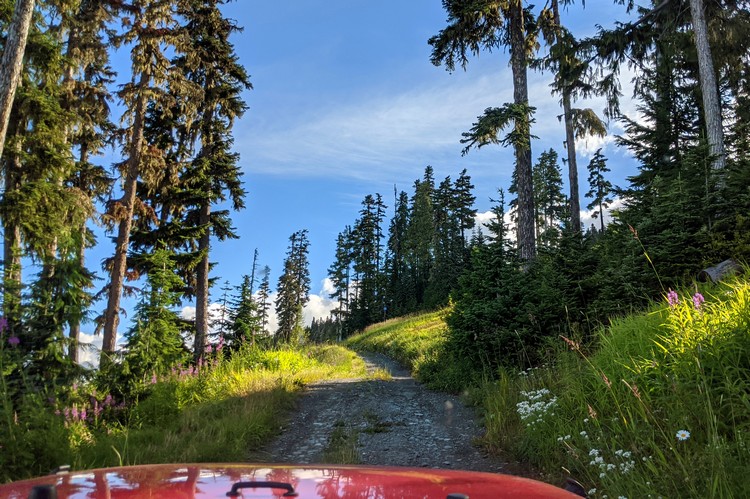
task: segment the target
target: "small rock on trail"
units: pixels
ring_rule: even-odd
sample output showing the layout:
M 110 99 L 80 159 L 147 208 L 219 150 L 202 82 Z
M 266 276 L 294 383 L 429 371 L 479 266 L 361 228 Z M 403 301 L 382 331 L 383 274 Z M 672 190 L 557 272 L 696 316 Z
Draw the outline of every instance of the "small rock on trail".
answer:
M 392 380 L 364 379 L 350 379 L 320 382 L 310 386 L 302 396 L 298 407 L 281 429 L 281 435 L 262 452 L 253 454 L 253 460 L 274 463 L 317 464 L 326 462 L 325 453 L 335 428 L 344 429 L 356 436 L 355 459 L 359 464 L 457 469 L 477 471 L 508 472 L 506 464 L 484 453 L 471 442 L 483 432 L 471 408 L 466 407 L 457 397 L 428 390 L 413 379 L 406 370 L 387 357 L 376 354 L 363 354 L 369 374 L 382 367 L 392 374 Z

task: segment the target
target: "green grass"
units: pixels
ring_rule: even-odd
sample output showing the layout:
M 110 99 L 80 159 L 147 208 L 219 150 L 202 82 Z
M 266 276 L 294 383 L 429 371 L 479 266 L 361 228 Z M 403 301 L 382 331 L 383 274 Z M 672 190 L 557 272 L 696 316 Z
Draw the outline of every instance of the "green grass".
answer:
M 553 366 L 524 373 L 502 372 L 498 380 L 484 386 L 482 392 L 488 430 L 487 441 L 553 473 L 568 470 L 594 492 L 591 497 L 722 497 L 744 497 L 750 488 L 748 435 L 750 420 L 750 283 L 738 281 L 713 289 L 699 309 L 694 308 L 691 294 L 680 295 L 678 305 L 671 307 L 665 302 L 654 304 L 648 312 L 621 319 L 599 333 L 599 349 L 589 354 L 574 343 L 569 351 L 560 351 Z M 556 401 L 545 409 L 522 414 L 517 405 L 528 400 L 545 388 Z M 676 437 L 679 430 L 689 431 L 690 437 L 682 441 Z
M 443 309 L 435 312 L 392 319 L 369 327 L 362 332 L 347 339 L 343 345 L 358 351 L 373 352 L 386 354 L 410 370 L 414 377 L 432 388 L 455 393 L 462 392 L 478 380 L 476 371 L 462 359 L 457 358 L 445 349 L 448 338 L 448 330 L 444 319 L 450 309 Z
M 114 417 L 70 422 L 48 405 L 38 404 L 17 413 L 0 427 L 0 432 L 10 436 L 0 457 L 0 479 L 7 481 L 42 474 L 61 464 L 70 464 L 76 469 L 122 465 L 174 462 L 221 462 L 244 461 L 279 431 L 280 421 L 294 405 L 297 394 L 304 385 L 317 380 L 366 376 L 364 362 L 351 351 L 339 346 L 326 345 L 299 350 L 285 349 L 270 351 L 248 349 L 192 375 L 176 373 L 158 380 L 138 403 L 117 413 Z M 88 403 L 91 387 L 81 385 L 78 410 Z M 12 443 L 12 453 L 6 453 Z
M 481 404 L 487 431 L 482 444 L 543 470 L 550 481 L 557 482 L 564 476 L 572 476 L 584 484 L 592 497 L 746 497 L 750 484 L 750 282 L 741 279 L 702 290 L 706 300 L 697 310 L 693 303 L 694 290 L 679 294 L 679 303 L 671 307 L 665 300 L 655 304 L 646 312 L 619 319 L 599 332 L 595 349 L 589 350 L 574 342 L 557 341 L 550 365 L 522 372 L 500 371 L 489 381 L 446 352 L 447 330 L 442 320 L 445 311 L 394 320 L 373 326 L 348 340 L 347 345 L 358 350 L 384 352 L 409 367 L 426 383 L 453 391 L 468 379 L 474 384 L 472 399 Z M 689 438 L 680 441 L 677 435 L 681 429 L 690 432 Z
M 349 426 L 345 421 L 340 420 L 335 423 L 326 448 L 323 453 L 322 459 L 324 463 L 331 464 L 360 464 L 358 448 L 359 432 L 355 429 Z

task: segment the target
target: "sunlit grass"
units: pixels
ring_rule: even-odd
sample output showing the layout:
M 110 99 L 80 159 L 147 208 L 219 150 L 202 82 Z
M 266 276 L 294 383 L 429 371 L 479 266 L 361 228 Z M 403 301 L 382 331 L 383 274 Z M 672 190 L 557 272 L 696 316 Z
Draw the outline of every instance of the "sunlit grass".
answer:
M 559 343 L 570 350 L 559 352 L 553 366 L 521 373 L 501 372 L 498 380 L 482 388 L 488 430 L 486 439 L 489 444 L 506 449 L 554 474 L 567 470 L 586 485 L 594 497 L 745 497 L 750 487 L 748 433 L 750 423 L 750 283 L 739 281 L 716 288 L 705 294 L 705 303 L 694 304 L 695 291 L 681 294 L 671 307 L 666 300 L 655 304 L 648 313 L 618 320 L 600 333 L 598 350 L 591 355 L 575 342 Z M 531 418 L 526 415 L 528 394 L 545 388 L 557 399 L 553 405 L 537 405 L 538 412 Z
M 218 359 L 198 371 L 181 371 L 155 380 L 143 397 L 135 405 L 119 410 L 117 417 L 71 420 L 48 405 L 41 404 L 33 411 L 20 411 L 2 427 L 3 433 L 17 438 L 13 459 L 0 459 L 0 475 L 6 480 L 37 475 L 62 464 L 70 464 L 75 469 L 121 465 L 174 462 L 221 462 L 244 461 L 280 431 L 280 426 L 294 404 L 296 395 L 305 384 L 324 379 L 365 377 L 365 363 L 351 351 L 339 346 L 326 345 L 300 349 L 259 350 L 249 348 L 236 353 L 229 359 Z M 79 409 L 90 400 L 90 386 L 73 388 L 81 393 Z M 21 466 L 26 455 L 40 466 Z
M 398 318 L 370 326 L 362 332 L 351 337 L 344 342 L 346 346 L 356 350 L 383 353 L 394 359 L 409 370 L 417 379 L 431 387 L 456 393 L 461 392 L 475 381 L 477 373 L 471 366 L 467 366 L 465 360 L 454 357 L 445 348 L 448 338 L 448 330 L 444 319 L 451 309 L 445 309 L 435 312 Z

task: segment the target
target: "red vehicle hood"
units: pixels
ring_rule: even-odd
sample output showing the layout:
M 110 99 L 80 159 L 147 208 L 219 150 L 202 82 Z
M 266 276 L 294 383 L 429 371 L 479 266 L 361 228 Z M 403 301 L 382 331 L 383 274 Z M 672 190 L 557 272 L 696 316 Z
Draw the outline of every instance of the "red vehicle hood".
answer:
M 162 497 L 180 499 L 233 497 L 228 494 L 235 487 L 238 498 L 270 498 L 293 497 L 288 494 L 290 486 L 300 499 L 317 498 L 366 499 L 413 498 L 447 498 L 450 494 L 473 499 L 522 498 L 573 498 L 578 497 L 562 489 L 544 483 L 509 475 L 443 470 L 387 467 L 254 465 L 246 464 L 181 464 L 136 466 L 101 469 L 50 476 L 0 485 L 0 498 L 24 499 L 31 498 L 129 499 Z M 269 486 L 267 482 L 274 482 L 276 486 Z

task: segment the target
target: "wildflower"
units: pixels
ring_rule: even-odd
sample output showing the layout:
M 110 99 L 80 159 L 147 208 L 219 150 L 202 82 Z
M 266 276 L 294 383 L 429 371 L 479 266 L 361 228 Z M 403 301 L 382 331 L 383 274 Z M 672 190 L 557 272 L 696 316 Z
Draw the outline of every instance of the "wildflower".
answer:
M 151 380 L 151 384 L 156 384 L 158 381 L 156 374 L 157 373 L 153 373 L 152 376 Z
M 8 323 L 7 319 L 3 316 L 4 317 L 0 317 L 0 333 L 4 332 L 8 327 Z
M 20 344 L 20 340 L 18 337 L 14 336 L 13 336 L 9 338 L 8 339 L 8 343 L 12 346 L 14 347 Z
M 596 419 L 597 418 L 597 414 L 596 412 L 591 405 L 587 404 L 588 408 L 588 412 L 590 416 L 592 419 Z
M 705 299 L 701 293 L 696 292 L 693 296 L 692 298 L 694 307 L 697 311 L 701 309 L 701 305 L 705 302 Z
M 208 354 L 212 353 L 213 349 L 212 345 L 210 344 L 208 344 L 205 350 L 207 354 Z
M 671 288 L 667 294 L 667 300 L 670 307 L 674 308 L 679 303 L 679 299 L 677 293 L 673 290 Z
M 676 438 L 680 441 L 684 441 L 690 438 L 690 432 L 686 430 L 678 430 L 676 434 Z
M 559 336 L 563 339 L 563 341 L 568 345 L 571 350 L 576 350 L 576 351 L 580 350 L 580 344 L 562 335 Z

